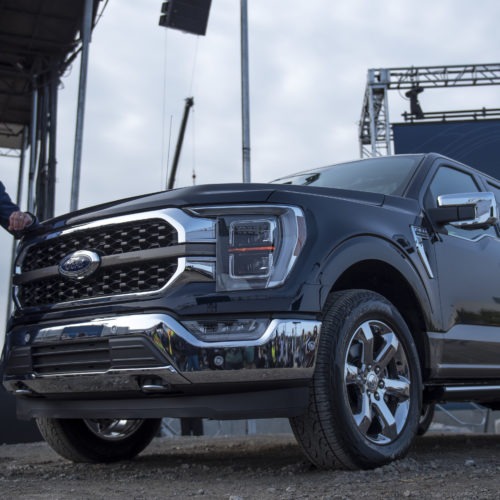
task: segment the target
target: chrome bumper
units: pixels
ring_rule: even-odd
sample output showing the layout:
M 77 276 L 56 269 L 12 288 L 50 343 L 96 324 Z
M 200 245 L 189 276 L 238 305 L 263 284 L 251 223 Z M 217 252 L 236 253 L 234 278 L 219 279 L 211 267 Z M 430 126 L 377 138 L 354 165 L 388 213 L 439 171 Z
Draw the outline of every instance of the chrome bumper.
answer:
M 96 319 L 88 322 L 59 324 L 45 327 L 18 327 L 10 333 L 8 357 L 4 377 L 4 386 L 16 395 L 83 393 L 163 393 L 182 392 L 183 388 L 213 384 L 249 383 L 256 386 L 282 382 L 292 384 L 310 379 L 313 375 L 321 322 L 299 319 L 276 319 L 271 321 L 261 338 L 249 341 L 206 342 L 200 340 L 170 316 L 163 314 L 139 314 Z M 103 351 L 99 358 L 106 361 L 103 367 L 92 361 L 92 349 Z M 39 357 L 51 362 L 39 363 Z M 109 351 L 109 364 L 106 358 Z

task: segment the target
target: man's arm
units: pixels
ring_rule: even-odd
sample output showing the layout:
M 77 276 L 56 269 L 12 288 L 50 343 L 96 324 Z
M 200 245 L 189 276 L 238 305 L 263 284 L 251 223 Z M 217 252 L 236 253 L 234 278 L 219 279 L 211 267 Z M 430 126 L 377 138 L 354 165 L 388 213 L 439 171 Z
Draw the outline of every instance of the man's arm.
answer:
M 17 205 L 13 203 L 6 191 L 2 182 L 0 182 L 0 224 L 7 230 L 14 233 L 24 230 L 34 222 L 34 218 L 31 214 L 21 211 Z

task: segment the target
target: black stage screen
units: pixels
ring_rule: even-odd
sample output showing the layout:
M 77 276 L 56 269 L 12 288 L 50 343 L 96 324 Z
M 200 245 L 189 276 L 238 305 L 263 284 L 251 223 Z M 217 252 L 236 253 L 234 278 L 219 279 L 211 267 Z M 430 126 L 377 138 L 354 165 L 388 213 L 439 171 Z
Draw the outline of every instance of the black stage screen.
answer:
M 500 120 L 483 120 L 479 121 L 397 124 L 392 124 L 395 150 L 395 154 L 414 153 L 423 153 L 434 152 L 442 154 L 482 171 L 496 178 L 500 178 Z

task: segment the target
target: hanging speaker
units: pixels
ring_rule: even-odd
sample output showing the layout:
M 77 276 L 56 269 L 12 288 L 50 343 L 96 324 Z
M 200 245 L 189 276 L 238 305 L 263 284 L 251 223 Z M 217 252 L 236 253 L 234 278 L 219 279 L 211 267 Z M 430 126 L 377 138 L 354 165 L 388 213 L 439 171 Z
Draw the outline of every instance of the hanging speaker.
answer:
M 167 2 L 163 2 L 160 17 L 159 25 L 167 28 L 171 28 L 198 35 L 205 35 L 208 22 L 209 13 L 211 5 L 211 0 L 171 0 Z

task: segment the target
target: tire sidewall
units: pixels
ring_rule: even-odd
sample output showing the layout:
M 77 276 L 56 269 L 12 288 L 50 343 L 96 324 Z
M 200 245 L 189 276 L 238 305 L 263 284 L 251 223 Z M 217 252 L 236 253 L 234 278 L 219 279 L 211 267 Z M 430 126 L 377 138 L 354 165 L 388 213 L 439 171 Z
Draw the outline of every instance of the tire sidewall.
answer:
M 332 425 L 338 434 L 337 438 L 344 443 L 344 447 L 351 450 L 351 457 L 356 464 L 363 468 L 378 466 L 389 462 L 404 455 L 413 441 L 417 431 L 420 413 L 422 393 L 421 386 L 421 375 L 416 346 L 405 322 L 394 306 L 381 296 L 372 292 L 359 291 L 356 296 L 357 302 L 353 308 L 344 312 L 344 317 L 338 332 L 331 339 L 333 344 L 330 353 L 330 369 L 328 384 L 330 390 Z M 402 345 L 409 364 L 411 381 L 410 388 L 410 404 L 407 421 L 399 435 L 395 440 L 388 444 L 376 444 L 362 435 L 357 428 L 350 407 L 344 379 L 344 368 L 347 350 L 354 334 L 361 324 L 369 320 L 378 320 L 388 325 L 397 335 L 399 341 Z M 323 328 L 329 328 L 329 316 L 332 312 L 331 308 L 326 314 Z
M 83 419 L 60 419 L 59 422 L 62 430 L 71 444 L 81 455 L 85 459 L 92 462 L 111 462 L 130 459 L 134 457 L 147 446 L 152 439 L 159 428 L 161 421 L 157 419 L 145 419 L 137 430 L 129 436 L 119 440 L 114 441 L 101 438 L 92 432 L 88 427 Z

